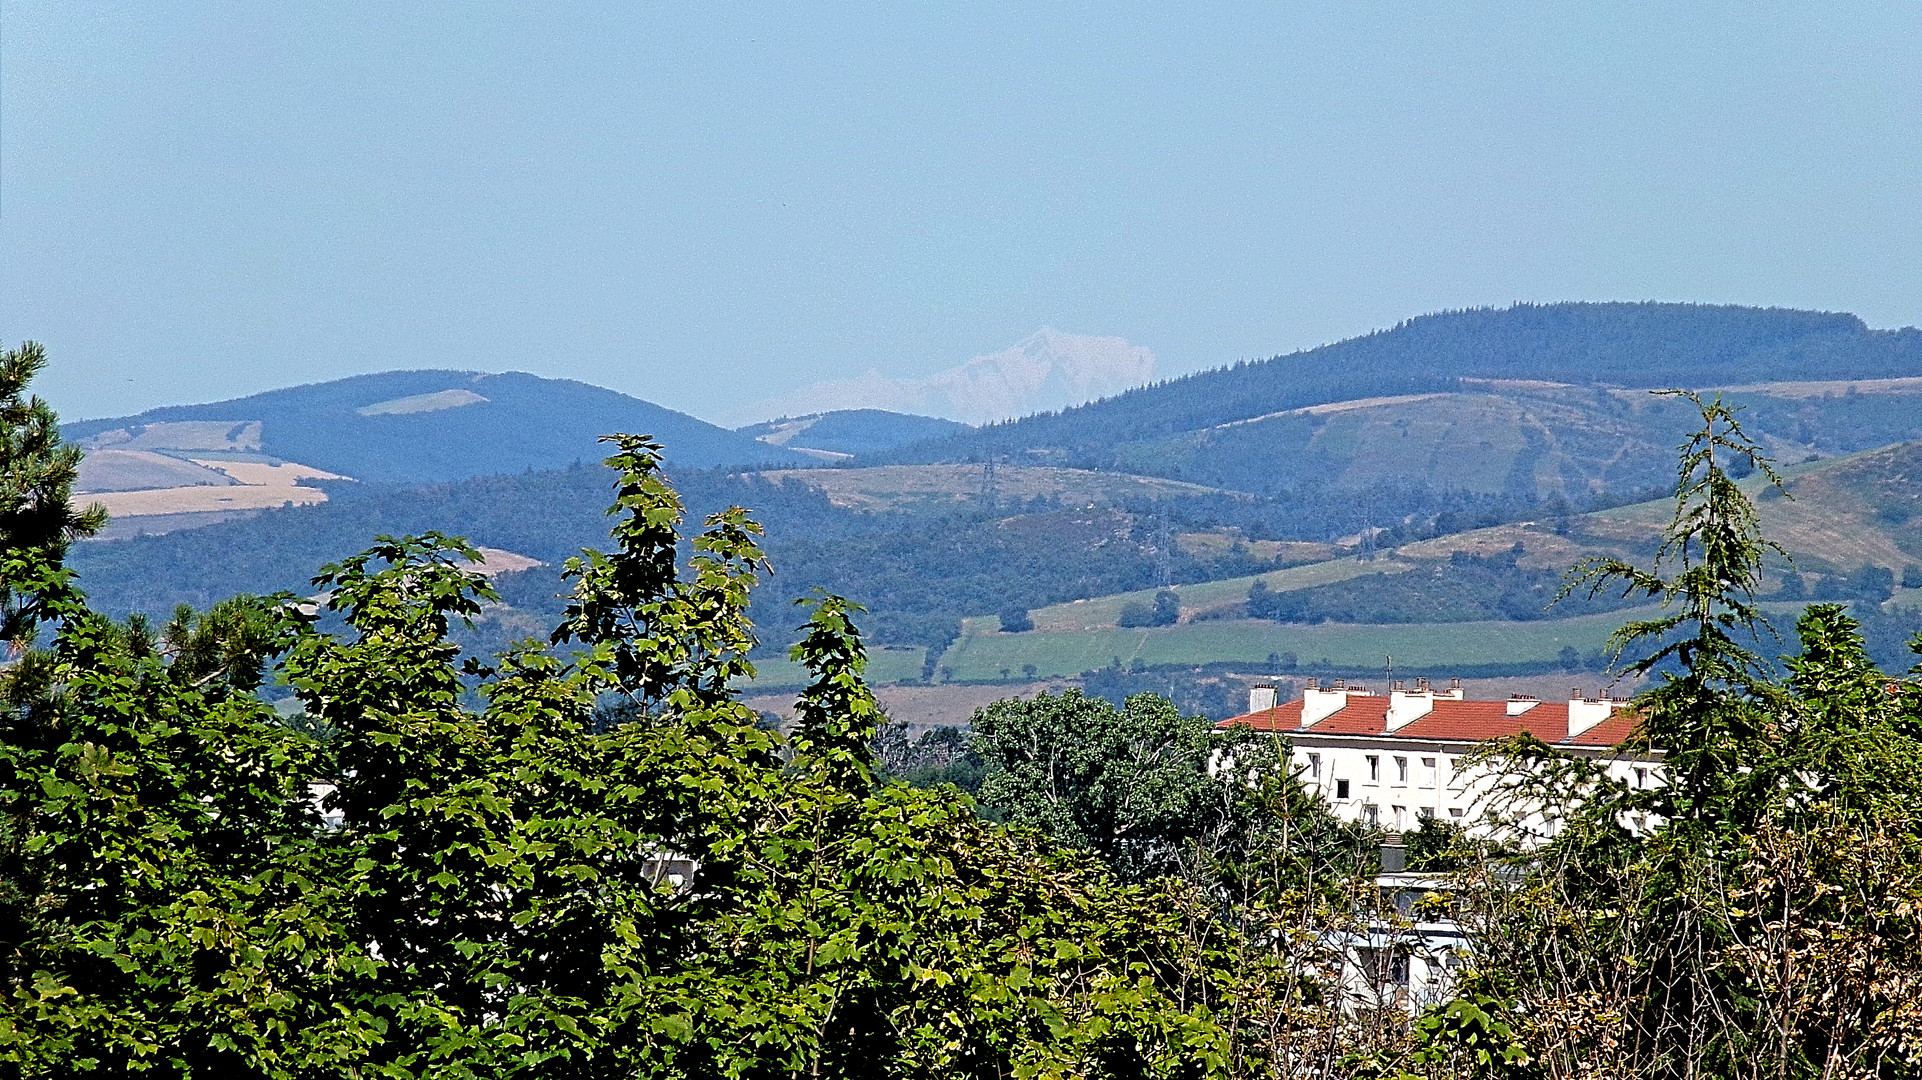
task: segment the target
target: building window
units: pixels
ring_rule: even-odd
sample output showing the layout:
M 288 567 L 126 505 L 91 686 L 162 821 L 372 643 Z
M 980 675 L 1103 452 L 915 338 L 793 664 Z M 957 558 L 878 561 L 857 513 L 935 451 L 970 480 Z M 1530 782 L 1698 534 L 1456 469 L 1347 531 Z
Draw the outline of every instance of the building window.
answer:
M 1639 789 L 1646 787 L 1647 775 L 1647 769 L 1643 768 L 1637 768 L 1634 770 L 1635 780 L 1635 787 Z
M 1463 815 L 1462 809 L 1457 807 L 1451 807 L 1449 810 L 1449 816 L 1453 819 L 1460 819 Z
M 1368 755 L 1366 759 L 1368 768 L 1368 779 L 1372 782 L 1378 782 L 1380 773 L 1379 757 L 1375 755 Z
M 1358 958 L 1364 977 L 1375 986 L 1382 989 L 1407 987 L 1409 983 L 1409 956 L 1396 949 L 1358 949 Z
M 1393 807 L 1393 815 L 1394 827 L 1396 831 L 1405 831 L 1407 824 L 1407 812 L 1405 807 L 1397 805 Z
M 1423 771 L 1423 786 L 1430 788 L 1437 787 L 1437 759 L 1430 757 L 1421 759 Z
M 1336 781 L 1337 794 L 1337 798 L 1341 800 L 1347 800 L 1350 796 L 1350 781 L 1343 779 Z
M 1434 807 L 1420 807 L 1417 811 L 1418 819 L 1424 822 L 1434 818 L 1436 816 Z
M 1370 825 L 1377 825 L 1379 822 L 1379 808 L 1377 805 L 1370 803 L 1363 808 L 1363 818 L 1366 823 Z
M 1308 771 L 1310 776 L 1315 779 L 1319 780 L 1321 773 L 1321 756 L 1317 753 L 1310 753 L 1308 756 Z
M 1405 785 L 1408 781 L 1408 760 L 1404 757 L 1397 756 L 1394 760 L 1397 772 L 1397 784 Z

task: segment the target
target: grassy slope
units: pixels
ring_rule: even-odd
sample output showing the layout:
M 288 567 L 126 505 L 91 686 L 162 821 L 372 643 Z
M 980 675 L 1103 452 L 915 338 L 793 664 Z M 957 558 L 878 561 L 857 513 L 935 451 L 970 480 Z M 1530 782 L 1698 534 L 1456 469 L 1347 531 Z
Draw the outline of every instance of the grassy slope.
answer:
M 1900 571 L 1908 565 L 1922 565 L 1922 516 L 1916 512 L 1922 501 L 1922 443 L 1906 443 L 1782 469 L 1787 497 L 1778 497 L 1759 476 L 1741 482 L 1756 503 L 1764 534 L 1787 550 L 1801 570 L 1851 571 L 1867 563 Z M 1602 511 L 1588 517 L 1604 525 L 1652 534 L 1668 523 L 1673 504 L 1663 499 Z
M 1180 596 L 1184 620 L 1195 614 L 1231 606 L 1244 600 L 1251 584 L 1260 577 L 1274 591 L 1289 591 L 1347 580 L 1365 575 L 1401 573 L 1414 568 L 1412 563 L 1386 559 L 1364 562 L 1352 557 L 1281 569 L 1263 574 L 1178 586 L 1173 590 Z M 1158 589 L 1147 589 L 1045 607 L 1030 612 L 1037 632 L 1081 631 L 1114 627 L 1123 607 L 1130 603 L 1151 603 Z M 964 619 L 963 633 L 990 632 L 999 624 L 995 617 Z

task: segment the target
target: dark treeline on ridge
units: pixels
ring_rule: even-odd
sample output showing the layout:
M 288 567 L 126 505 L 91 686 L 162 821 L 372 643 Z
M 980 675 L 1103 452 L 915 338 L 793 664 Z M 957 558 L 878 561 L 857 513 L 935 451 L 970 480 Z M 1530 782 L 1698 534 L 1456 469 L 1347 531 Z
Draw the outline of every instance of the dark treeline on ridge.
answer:
M 1625 387 L 1710 386 L 1769 381 L 1896 377 L 1922 374 L 1922 330 L 1874 331 L 1853 315 L 1781 309 L 1648 302 L 1642 303 L 1565 303 L 1445 312 L 1422 316 L 1382 331 L 1297 353 L 1196 373 L 1060 412 L 1037 415 L 879 455 L 874 461 L 920 462 L 967 459 L 990 451 L 1015 455 L 1055 453 L 1074 464 L 1105 464 L 1104 451 L 1119 442 L 1179 433 L 1326 402 L 1456 390 L 1463 378 L 1595 383 Z

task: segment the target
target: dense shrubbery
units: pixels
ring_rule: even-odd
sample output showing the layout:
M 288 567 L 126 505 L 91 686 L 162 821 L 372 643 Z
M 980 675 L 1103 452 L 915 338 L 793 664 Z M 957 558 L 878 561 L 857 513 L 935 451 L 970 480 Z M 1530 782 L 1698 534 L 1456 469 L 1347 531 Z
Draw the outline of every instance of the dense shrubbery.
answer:
M 1247 704 L 1247 685 L 1245 681 L 1219 671 L 1197 670 L 1186 667 L 1144 668 L 1134 669 L 1115 665 L 1082 673 L 1079 686 L 1087 697 L 1102 699 L 1117 707 L 1124 705 L 1128 699 L 1140 694 L 1154 694 L 1171 702 L 1183 715 L 1208 717 L 1218 721 L 1243 714 Z
M 1123 606 L 1117 618 L 1117 625 L 1123 628 L 1157 627 L 1174 625 L 1179 619 L 1180 607 L 1178 594 L 1171 590 L 1164 589 L 1157 592 L 1151 604 L 1129 603 Z
M 1070 689 L 1063 694 L 1000 702 L 975 714 L 974 747 L 988 766 L 979 796 L 1008 821 L 1037 828 L 1061 844 L 1095 852 L 1124 879 L 1142 882 L 1164 877 L 1215 881 L 1222 865 L 1253 865 L 1280 851 L 1299 861 L 1309 878 L 1341 878 L 1363 867 L 1370 858 L 1366 832 L 1341 826 L 1317 804 L 1309 802 L 1278 815 L 1270 802 L 1279 792 L 1262 785 L 1223 785 L 1216 774 L 1224 760 L 1245 775 L 1270 776 L 1283 772 L 1285 748 L 1279 736 L 1241 727 L 1222 735 L 1206 717 L 1186 716 L 1166 699 L 1150 694 L 1136 694 L 1119 707 Z

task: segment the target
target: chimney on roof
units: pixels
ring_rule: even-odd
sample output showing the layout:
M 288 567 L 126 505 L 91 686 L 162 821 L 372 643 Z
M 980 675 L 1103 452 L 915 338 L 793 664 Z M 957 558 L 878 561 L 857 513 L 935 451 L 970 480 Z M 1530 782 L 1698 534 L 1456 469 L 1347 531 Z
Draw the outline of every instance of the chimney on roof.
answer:
M 1610 717 L 1613 711 L 1624 703 L 1611 700 L 1606 694 L 1595 700 L 1587 700 L 1580 689 L 1574 689 L 1568 707 L 1568 738 L 1572 739 L 1586 732 Z
M 1460 701 L 1464 699 L 1464 693 L 1461 678 L 1451 678 L 1449 688 L 1445 691 L 1435 692 L 1435 696 L 1440 699 Z
M 1369 696 L 1361 686 L 1345 686 L 1342 680 L 1335 680 L 1333 687 L 1326 689 L 1318 688 L 1314 680 L 1310 680 L 1303 690 L 1303 707 L 1301 727 L 1307 728 L 1344 708 L 1350 696 Z
M 1528 695 L 1514 694 L 1506 704 L 1505 715 L 1510 716 L 1523 715 L 1540 704 L 1539 699 Z
M 1424 687 L 1413 692 L 1406 691 L 1399 682 L 1390 693 L 1390 704 L 1386 715 L 1385 730 L 1391 733 L 1433 711 L 1435 698 L 1434 692 Z
M 1271 710 L 1277 706 L 1277 688 L 1274 684 L 1264 683 L 1257 683 L 1250 687 L 1249 696 L 1248 712 L 1252 714 Z

